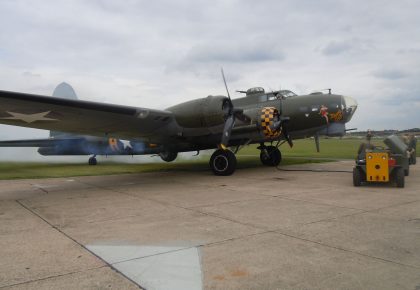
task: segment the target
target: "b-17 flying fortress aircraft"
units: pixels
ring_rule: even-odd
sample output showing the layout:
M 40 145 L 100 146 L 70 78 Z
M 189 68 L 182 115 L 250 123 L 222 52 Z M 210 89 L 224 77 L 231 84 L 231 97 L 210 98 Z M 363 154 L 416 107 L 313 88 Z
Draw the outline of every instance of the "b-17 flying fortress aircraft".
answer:
M 352 117 L 357 107 L 357 103 L 353 98 L 330 93 L 326 94 L 319 92 L 306 95 L 297 95 L 288 90 L 265 92 L 263 88 L 256 87 L 241 92 L 246 96 L 232 100 L 227 89 L 228 96 L 210 96 L 182 103 L 163 110 L 159 110 L 54 97 L 14 92 L 0 91 L 0 123 L 17 126 L 51 130 L 73 134 L 53 133 L 49 139 L 31 143 L 35 146 L 40 146 L 40 153 L 47 155 L 66 155 L 64 148 L 75 154 L 104 155 L 115 153 L 121 155 L 159 154 L 163 160 L 169 162 L 175 160 L 179 152 L 199 151 L 209 149 L 216 149 L 210 159 L 210 167 L 216 175 L 230 175 L 236 170 L 236 153 L 242 145 L 259 144 L 261 162 L 268 166 L 277 166 L 281 160 L 280 144 L 286 142 L 293 147 L 293 139 L 315 136 L 316 142 L 319 135 L 336 136 L 343 136 L 346 130 L 345 125 Z M 81 141 L 91 146 L 93 144 L 100 149 L 82 151 L 90 146 L 76 150 Z M 4 141 L 1 146 L 19 146 L 19 141 Z M 96 160 L 91 159 L 90 164 L 96 164 Z M 29 145 L 32 140 L 25 140 Z M 54 151 L 61 148 L 62 152 Z M 125 143 L 120 140 L 130 140 Z

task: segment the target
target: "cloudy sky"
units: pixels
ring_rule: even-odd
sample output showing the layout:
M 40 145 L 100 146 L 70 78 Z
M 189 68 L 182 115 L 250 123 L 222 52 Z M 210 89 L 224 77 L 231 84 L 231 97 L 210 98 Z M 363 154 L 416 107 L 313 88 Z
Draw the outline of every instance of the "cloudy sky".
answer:
M 63 81 L 70 83 L 81 99 L 154 108 L 167 107 L 176 103 L 213 94 L 226 94 L 220 75 L 220 66 L 224 68 L 231 91 L 257 86 L 269 89 L 290 89 L 300 94 L 330 88 L 335 92 L 352 96 L 359 102 L 359 109 L 348 127 L 380 129 L 389 128 L 400 129 L 420 127 L 420 1 L 355 0 L 351 1 L 329 0 L 252 1 L 248 0 L 179 1 L 103 0 L 0 0 L 0 89 L 50 95 L 57 84 Z M 0 126 L 0 139 L 42 137 L 48 135 L 42 131 L 4 126 Z

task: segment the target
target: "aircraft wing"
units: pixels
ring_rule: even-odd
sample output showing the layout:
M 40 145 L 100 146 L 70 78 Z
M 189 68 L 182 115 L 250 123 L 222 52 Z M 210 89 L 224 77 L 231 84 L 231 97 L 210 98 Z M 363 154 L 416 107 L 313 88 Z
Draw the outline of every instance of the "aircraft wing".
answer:
M 172 113 L 165 111 L 118 105 L 78 100 L 64 99 L 46 96 L 4 91 L 0 91 L 0 123 L 10 125 L 67 132 L 106 137 L 115 137 L 131 139 L 136 138 L 164 138 L 170 136 L 173 132 L 167 128 L 174 120 Z

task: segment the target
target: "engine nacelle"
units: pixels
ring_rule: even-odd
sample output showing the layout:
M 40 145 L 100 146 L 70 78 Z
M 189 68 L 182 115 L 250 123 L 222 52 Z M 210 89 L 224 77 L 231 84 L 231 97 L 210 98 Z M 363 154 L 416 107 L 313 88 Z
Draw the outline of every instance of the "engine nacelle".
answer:
M 274 123 L 279 121 L 280 116 L 278 110 L 274 107 L 263 107 L 257 111 L 257 116 L 256 120 L 257 120 L 258 127 L 263 137 L 270 140 L 279 138 L 281 133 L 281 127 L 277 128 L 273 128 Z
M 265 138 L 270 139 L 276 139 L 281 136 L 280 135 L 281 131 L 281 127 L 274 129 L 273 127 L 274 123 L 279 121 L 280 117 L 279 111 L 274 107 L 265 107 L 261 109 L 261 112 L 260 117 L 258 123 L 258 124 Z
M 225 118 L 229 109 L 229 99 L 223 96 L 208 96 L 207 98 L 197 99 L 177 105 L 167 109 L 173 113 L 177 122 L 181 127 L 188 128 L 206 128 L 221 125 L 225 123 Z

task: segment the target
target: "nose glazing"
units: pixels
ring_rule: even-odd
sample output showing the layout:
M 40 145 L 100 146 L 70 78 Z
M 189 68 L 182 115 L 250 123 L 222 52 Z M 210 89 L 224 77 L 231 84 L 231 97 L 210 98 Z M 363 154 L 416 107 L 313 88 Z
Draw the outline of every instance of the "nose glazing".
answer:
M 345 116 L 344 120 L 345 122 L 349 122 L 351 119 L 353 115 L 356 110 L 358 105 L 356 100 L 351 97 L 347 96 L 342 96 L 342 102 L 344 105 L 344 116 Z

